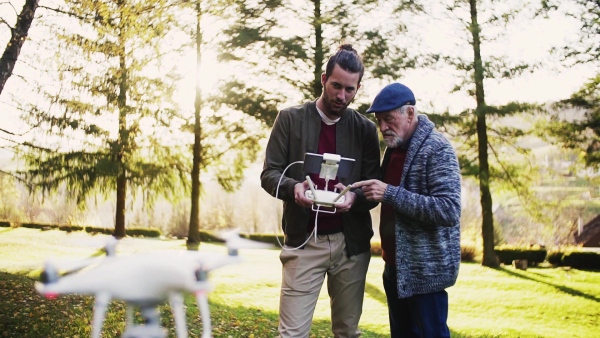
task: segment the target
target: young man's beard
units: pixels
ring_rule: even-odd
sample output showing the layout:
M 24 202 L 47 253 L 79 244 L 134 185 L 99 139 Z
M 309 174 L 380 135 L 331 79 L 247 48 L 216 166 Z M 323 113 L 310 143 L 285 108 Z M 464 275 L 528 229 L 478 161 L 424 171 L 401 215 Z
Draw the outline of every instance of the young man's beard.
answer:
M 325 93 L 323 102 L 328 111 L 326 113 L 334 116 L 341 117 L 342 115 L 345 111 L 351 101 L 351 100 L 345 104 L 342 103 L 338 101 L 334 98 L 335 99 L 332 99 Z M 340 103 L 340 108 L 334 108 L 333 104 L 334 102 L 336 103 Z

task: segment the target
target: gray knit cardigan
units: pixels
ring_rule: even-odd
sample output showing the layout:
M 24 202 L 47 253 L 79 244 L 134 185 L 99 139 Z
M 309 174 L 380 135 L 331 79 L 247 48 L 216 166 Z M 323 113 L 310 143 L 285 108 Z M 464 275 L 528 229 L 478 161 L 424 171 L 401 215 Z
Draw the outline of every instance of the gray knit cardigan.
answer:
M 383 197 L 383 202 L 393 205 L 395 212 L 395 229 L 396 251 L 397 286 L 399 298 L 405 298 L 418 294 L 437 292 L 453 285 L 457 280 L 460 260 L 461 176 L 456 154 L 448 140 L 440 133 L 434 129 L 434 124 L 424 115 L 419 115 L 417 128 L 410 141 L 401 181 L 399 186 L 388 185 Z M 387 148 L 382 167 L 385 171 L 391 150 Z

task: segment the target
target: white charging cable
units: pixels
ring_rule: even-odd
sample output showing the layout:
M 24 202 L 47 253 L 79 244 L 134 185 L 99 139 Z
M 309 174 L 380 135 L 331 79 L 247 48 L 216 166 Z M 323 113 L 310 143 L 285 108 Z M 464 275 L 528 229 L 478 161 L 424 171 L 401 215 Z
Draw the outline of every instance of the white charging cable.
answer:
M 280 247 L 284 250 L 290 251 L 297 250 L 305 246 L 313 235 L 313 233 L 316 241 L 317 237 L 317 226 L 318 214 L 320 209 L 320 205 L 317 205 L 317 210 L 314 211 L 316 212 L 315 219 L 315 224 L 313 230 L 304 243 L 297 247 L 291 248 L 286 248 L 281 242 L 277 233 L 276 232 L 275 236 Z M 297 161 L 293 162 L 286 167 L 282 173 L 277 186 L 276 191 L 275 198 L 278 199 L 278 193 L 280 185 L 285 173 L 292 165 L 297 164 L 304 163 L 304 161 Z

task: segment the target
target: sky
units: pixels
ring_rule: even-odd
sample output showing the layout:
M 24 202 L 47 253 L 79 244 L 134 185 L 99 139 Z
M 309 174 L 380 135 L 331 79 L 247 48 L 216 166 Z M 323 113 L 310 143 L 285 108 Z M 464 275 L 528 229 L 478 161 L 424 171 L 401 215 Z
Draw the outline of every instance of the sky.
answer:
M 568 19 L 561 15 L 553 14 L 546 20 L 521 20 L 513 24 L 504 32 L 506 36 L 497 42 L 483 41 L 482 53 L 484 58 L 495 56 L 534 63 L 540 63 L 534 73 L 526 73 L 515 79 L 498 81 L 485 80 L 486 101 L 488 104 L 499 105 L 512 101 L 543 103 L 566 98 L 579 89 L 586 80 L 595 75 L 599 69 L 592 65 L 582 65 L 566 68 L 560 65 L 556 57 L 549 54 L 550 48 L 574 42 L 580 23 L 573 19 Z M 452 113 L 458 113 L 466 108 L 474 108 L 475 101 L 464 93 L 449 94 L 457 80 L 445 69 L 426 68 L 407 72 L 395 81 L 404 83 L 412 89 L 421 108 L 425 110 L 438 112 L 447 110 Z M 456 35 L 449 26 L 433 17 L 411 21 L 413 31 L 418 31 L 422 38 L 419 48 L 433 52 L 445 53 L 456 48 Z M 214 90 L 219 79 L 227 78 L 231 71 L 230 66 L 218 64 L 214 52 L 207 51 L 203 56 L 202 82 L 204 93 Z M 371 101 L 384 84 L 376 83 L 365 77 L 359 94 L 365 96 Z M 187 90 L 180 91 L 182 99 L 193 96 L 193 78 L 187 78 Z M 467 59 L 472 59 L 472 49 L 465 49 L 461 52 L 455 53 Z M 182 64 L 194 64 L 195 55 L 188 55 Z M 193 75 L 194 69 L 186 69 L 184 73 Z M 289 102 L 284 105 L 298 104 L 296 102 Z
M 506 33 L 506 39 L 499 43 L 485 43 L 482 50 L 484 57 L 508 55 L 517 59 L 535 60 L 540 62 L 543 67 L 531 74 L 526 74 L 514 80 L 506 80 L 499 83 L 492 81 L 486 81 L 486 100 L 488 104 L 502 104 L 511 101 L 522 101 L 542 103 L 566 98 L 581 87 L 586 80 L 595 74 L 597 69 L 588 65 L 584 65 L 566 69 L 559 66 L 556 61 L 549 58 L 548 51 L 550 47 L 563 44 L 573 40 L 578 28 L 578 22 L 554 15 L 549 21 L 525 21 L 511 27 Z M 409 86 L 414 92 L 421 110 L 449 111 L 455 113 L 474 106 L 474 100 L 463 93 L 448 94 L 457 80 L 442 69 L 427 68 L 409 72 L 397 80 Z M 438 20 L 432 19 L 416 23 L 422 37 L 422 46 L 433 51 L 448 51 L 456 48 L 450 29 Z M 218 63 L 214 52 L 208 51 L 203 54 L 202 86 L 205 93 L 209 93 L 217 87 L 217 81 L 230 75 L 230 67 Z M 189 53 L 180 60 L 181 65 L 190 65 L 190 69 L 182 67 L 182 73 L 187 75 L 179 92 L 179 99 L 187 105 L 193 104 L 194 75 L 195 55 Z M 17 126 L 19 122 L 17 116 L 7 108 L 5 94 L 0 99 L 0 126 L 5 129 Z M 363 95 L 372 100 L 380 89 L 380 85 L 365 80 L 361 89 Z M 12 8 L 4 4 L 0 6 L 0 16 L 10 24 L 14 23 L 14 14 Z M 5 169 L 11 154 L 0 148 L 0 170 Z M 7 27 L 0 27 L 0 46 L 5 46 Z M 23 0 L 10 0 L 16 10 L 21 10 Z M 466 49 L 457 53 L 469 58 L 472 51 Z M 31 44 L 26 43 L 22 49 L 32 48 Z M 15 74 L 23 69 L 16 65 Z M 7 87 L 11 84 L 10 78 Z

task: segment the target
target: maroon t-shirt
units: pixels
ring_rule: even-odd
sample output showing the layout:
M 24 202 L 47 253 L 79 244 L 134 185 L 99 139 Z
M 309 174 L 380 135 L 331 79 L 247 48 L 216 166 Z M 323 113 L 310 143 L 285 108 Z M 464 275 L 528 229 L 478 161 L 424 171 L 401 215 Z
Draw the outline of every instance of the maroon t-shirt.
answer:
M 395 253 L 396 249 L 395 238 L 395 211 L 393 206 L 387 203 L 381 203 L 380 222 L 380 233 L 382 252 L 382 257 L 385 262 L 391 266 L 395 266 Z M 389 161 L 385 169 L 385 173 L 383 178 L 383 182 L 395 186 L 399 186 L 400 184 L 407 153 L 407 149 L 400 147 L 392 150 Z
M 332 214 L 319 211 L 318 215 L 317 228 L 317 234 L 329 234 L 341 232 L 343 228 L 342 213 L 338 213 Z M 317 154 L 322 154 L 326 153 L 337 154 L 336 145 L 336 124 L 328 125 L 321 121 L 321 129 L 318 142 Z M 319 177 L 318 173 L 309 175 L 314 184 L 316 189 L 325 190 L 325 179 Z M 311 210 L 308 227 L 309 234 L 314 228 L 316 212 Z M 333 191 L 335 186 L 338 182 L 337 178 L 328 180 L 327 189 L 329 191 Z M 320 210 L 332 211 L 333 209 L 321 207 Z

